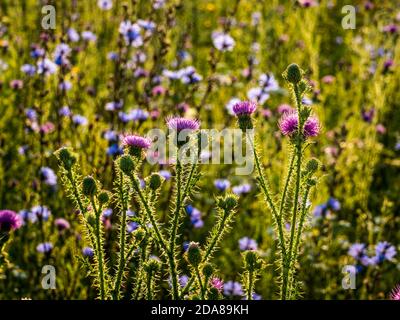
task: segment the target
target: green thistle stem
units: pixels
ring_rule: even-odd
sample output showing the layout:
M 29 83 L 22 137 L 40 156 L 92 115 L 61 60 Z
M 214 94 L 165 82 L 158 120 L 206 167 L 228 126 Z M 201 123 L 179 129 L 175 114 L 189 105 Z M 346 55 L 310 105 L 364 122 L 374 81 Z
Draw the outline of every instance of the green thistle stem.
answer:
M 201 264 L 207 263 L 215 247 L 222 237 L 224 232 L 226 221 L 229 216 L 229 212 L 225 211 L 223 217 L 220 222 L 217 226 L 216 228 L 217 232 L 210 232 L 214 235 L 213 236 L 209 242 L 208 241 L 209 244 L 206 249 Z M 193 284 L 195 278 L 191 277 L 185 287 L 182 291 L 182 296 L 188 292 Z
M 105 300 L 105 287 L 104 266 L 104 261 L 102 245 L 100 227 L 100 213 L 97 209 L 95 204 L 94 197 L 91 197 L 91 202 L 93 209 L 95 213 L 96 220 L 95 225 L 95 233 L 97 250 L 98 270 L 98 274 L 100 286 L 100 296 L 101 300 Z
M 253 270 L 249 270 L 248 273 L 248 286 L 246 294 L 247 294 L 247 300 L 252 300 L 252 296 L 254 284 Z
M 292 217 L 291 224 L 291 231 L 288 252 L 285 261 L 282 286 L 281 298 L 285 300 L 290 298 L 290 294 L 288 291 L 289 279 L 289 275 L 292 273 L 291 270 L 293 266 L 292 260 L 294 239 L 295 235 L 297 214 L 298 208 L 298 202 L 300 189 L 301 179 L 301 173 L 302 151 L 302 144 L 303 140 L 302 138 L 303 122 L 301 116 L 301 98 L 298 86 L 296 83 L 293 87 L 296 99 L 297 108 L 298 116 L 298 130 L 296 140 L 296 156 L 297 160 L 296 173 L 296 183 L 294 199 L 294 204 Z
M 176 174 L 177 178 L 176 179 L 177 190 L 176 199 L 176 205 L 172 219 L 173 219 L 171 231 L 171 234 L 169 246 L 169 254 L 168 252 L 170 272 L 172 279 L 172 284 L 173 298 L 174 300 L 179 298 L 179 288 L 177 270 L 175 255 L 175 250 L 179 217 L 181 209 L 181 202 L 182 198 L 181 196 L 182 178 L 181 180 L 182 168 L 181 163 L 179 159 L 179 154 L 178 154 L 176 166 Z
M 153 229 L 158 243 L 161 249 L 166 253 L 168 252 L 166 244 L 163 236 L 159 229 L 159 227 L 158 223 L 155 218 L 145 197 L 136 180 L 132 174 L 129 177 L 131 181 L 133 187 L 137 194 L 138 194 L 140 202 L 147 216 L 147 217 L 152 225 L 152 231 Z
M 285 183 L 281 199 L 279 213 L 279 217 L 282 219 L 283 210 L 286 199 L 287 192 L 289 184 L 292 174 L 294 167 L 294 161 L 296 157 L 296 153 L 293 153 L 290 163 L 288 172 Z
M 195 267 L 195 271 L 197 278 L 198 283 L 200 290 L 200 296 L 202 300 L 205 300 L 205 292 L 204 287 L 202 282 L 200 273 L 198 265 L 196 266 Z
M 120 223 L 120 233 L 119 250 L 120 248 L 119 257 L 119 264 L 114 286 L 114 291 L 113 296 L 116 300 L 120 299 L 120 291 L 122 279 L 125 267 L 125 253 L 126 231 L 126 219 L 127 205 L 127 201 L 125 201 L 123 185 L 123 175 L 120 171 L 119 183 L 118 187 L 119 191 L 120 200 L 122 207 L 122 213 Z
M 307 202 L 309 194 L 311 187 L 307 186 L 302 203 L 301 213 L 298 228 L 294 245 L 292 263 L 294 269 L 295 265 L 297 259 L 300 241 L 304 223 L 307 212 Z M 293 284 L 289 285 L 292 286 L 292 285 Z

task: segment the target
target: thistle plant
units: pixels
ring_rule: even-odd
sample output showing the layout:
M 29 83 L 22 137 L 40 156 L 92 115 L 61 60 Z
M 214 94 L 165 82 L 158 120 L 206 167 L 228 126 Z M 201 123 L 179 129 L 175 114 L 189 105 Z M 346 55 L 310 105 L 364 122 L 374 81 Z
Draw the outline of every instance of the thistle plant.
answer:
M 147 150 L 152 143 L 149 139 L 136 135 L 127 135 L 123 138 L 124 154 L 115 160 L 115 173 L 114 190 L 110 192 L 101 189 L 100 182 L 91 176 L 81 177 L 77 156 L 69 148 L 63 148 L 54 153 L 59 161 L 62 178 L 68 194 L 78 209 L 88 247 L 93 249 L 92 265 L 89 269 L 100 299 L 122 299 L 127 291 L 126 284 L 133 282 L 132 299 L 154 299 L 166 274 L 170 280 L 170 292 L 172 299 L 178 299 L 198 297 L 202 299 L 219 298 L 222 286 L 211 280 L 214 275 L 214 268 L 211 264 L 211 259 L 215 251 L 232 224 L 237 203 L 237 196 L 230 194 L 216 198 L 217 220 L 208 237 L 204 247 L 196 243 L 191 244 L 186 255 L 182 255 L 183 240 L 181 238 L 180 227 L 185 217 L 184 209 L 197 187 L 201 174 L 198 166 L 199 148 L 199 136 L 198 131 L 200 123 L 196 120 L 174 117 L 166 119 L 169 131 L 169 137 L 175 146 L 176 158 L 173 165 L 175 173 L 174 191 L 169 208 L 170 213 L 166 224 L 161 219 L 157 206 L 164 179 L 157 173 L 152 173 L 142 181 L 140 177 L 141 167 Z M 119 213 L 118 246 L 116 265 L 112 267 L 110 257 L 111 253 L 105 250 L 105 232 L 101 213 L 108 203 L 113 203 Z M 179 281 L 180 269 L 187 263 L 191 271 L 191 275 L 185 287 L 181 288 Z M 130 236 L 127 232 L 127 226 L 131 219 L 140 226 Z M 140 212 L 132 218 L 127 215 L 128 210 L 136 204 Z M 192 151 L 189 158 L 184 157 L 189 147 Z M 128 281 L 128 274 L 134 274 L 133 278 Z M 106 246 L 113 248 L 112 243 Z
M 303 72 L 297 64 L 290 64 L 282 75 L 287 82 L 296 104 L 296 111 L 285 113 L 279 123 L 280 132 L 289 138 L 289 151 L 290 159 L 279 202 L 276 194 L 272 189 L 266 172 L 261 162 L 260 152 L 257 142 L 253 141 L 248 131 L 254 129 L 255 122 L 251 115 L 256 111 L 257 105 L 252 102 L 240 102 L 232 108 L 238 119 L 238 124 L 250 142 L 253 152 L 257 177 L 256 178 L 262 194 L 272 214 L 273 220 L 278 238 L 278 245 L 280 256 L 278 263 L 280 274 L 280 299 L 294 299 L 298 291 L 298 284 L 295 277 L 296 269 L 296 263 L 301 243 L 304 226 L 309 209 L 309 197 L 311 189 L 317 182 L 313 174 L 318 170 L 319 162 L 315 159 L 310 159 L 306 164 L 305 159 L 305 150 L 310 144 L 309 139 L 318 135 L 320 128 L 318 120 L 312 113 L 311 107 L 302 104 L 302 98 L 309 89 L 307 82 L 303 78 Z
M 14 211 L 8 210 L 0 210 L 0 275 L 2 272 L 4 267 L 8 265 L 7 254 L 5 248 L 11 237 L 13 231 L 20 228 L 22 222 L 19 215 L 17 215 Z

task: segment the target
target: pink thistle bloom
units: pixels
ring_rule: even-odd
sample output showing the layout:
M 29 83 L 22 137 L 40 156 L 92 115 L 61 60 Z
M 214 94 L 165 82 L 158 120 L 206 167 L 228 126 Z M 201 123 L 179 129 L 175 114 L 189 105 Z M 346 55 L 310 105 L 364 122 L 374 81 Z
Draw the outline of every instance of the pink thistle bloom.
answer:
M 22 223 L 21 217 L 16 213 L 14 211 L 8 210 L 0 210 L 0 232 L 7 232 L 7 233 L 12 230 L 15 230 L 21 227 Z
M 318 135 L 320 130 L 320 126 L 319 121 L 316 117 L 309 117 L 306 121 L 304 125 L 304 135 L 307 137 L 314 137 Z
M 133 147 L 141 149 L 147 149 L 149 148 L 151 144 L 151 140 L 147 138 L 136 135 L 127 135 L 123 137 L 123 144 L 124 146 Z
M 178 131 L 179 132 L 183 130 L 189 130 L 194 131 L 199 129 L 200 125 L 200 124 L 199 120 L 195 119 L 189 119 L 181 117 L 168 117 L 166 120 L 167 125 L 169 129 Z
M 211 285 L 220 292 L 223 290 L 224 284 L 223 280 L 220 279 L 216 277 L 215 277 L 211 279 Z
M 236 116 L 246 115 L 250 115 L 256 111 L 257 105 L 255 102 L 249 101 L 244 101 L 236 103 L 233 107 L 233 111 Z
M 299 4 L 303 7 L 313 7 L 318 5 L 318 3 L 314 0 L 298 0 Z
M 162 86 L 158 85 L 160 86 L 155 86 L 152 90 L 152 95 L 155 96 L 163 95 L 166 91 L 166 89 Z
M 279 127 L 283 135 L 287 135 L 290 136 L 294 134 L 298 129 L 298 116 L 297 112 L 290 112 L 284 113 L 284 114 L 279 122 Z
M 298 129 L 298 116 L 297 112 L 290 112 L 284 114 L 279 122 L 279 127 L 283 135 L 292 136 Z M 318 135 L 320 130 L 320 126 L 319 121 L 316 117 L 310 116 L 306 121 L 304 125 L 303 132 L 305 137 L 314 137 Z
M 396 300 L 400 301 L 400 285 L 396 285 L 394 289 L 392 290 L 391 295 L 391 300 Z

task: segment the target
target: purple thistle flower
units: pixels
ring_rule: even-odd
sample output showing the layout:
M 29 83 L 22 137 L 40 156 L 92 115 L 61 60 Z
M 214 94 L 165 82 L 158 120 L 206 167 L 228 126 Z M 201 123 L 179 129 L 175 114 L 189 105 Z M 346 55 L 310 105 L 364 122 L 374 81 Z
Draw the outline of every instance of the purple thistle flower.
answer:
M 22 219 L 21 218 L 18 214 L 13 211 L 9 210 L 0 210 L 0 232 L 5 232 L 7 233 L 12 230 L 15 230 L 21 227 L 22 223 Z
M 279 122 L 279 127 L 283 135 L 287 135 L 290 136 L 294 134 L 297 130 L 298 126 L 298 117 L 297 112 L 286 112 L 282 117 Z
M 224 283 L 223 280 L 220 279 L 216 277 L 215 277 L 213 278 L 212 278 L 210 282 L 212 287 L 214 287 L 216 289 L 220 292 L 222 291 L 224 287 Z
M 279 122 L 279 127 L 283 135 L 292 136 L 298 129 L 298 112 L 290 112 L 284 114 Z M 315 117 L 309 117 L 306 121 L 303 128 L 305 137 L 313 137 L 317 136 L 320 130 L 319 120 Z
M 392 290 L 391 295 L 391 300 L 399 300 L 400 302 L 400 285 L 396 285 L 394 289 Z
M 314 137 L 318 135 L 320 130 L 320 126 L 319 121 L 316 117 L 309 117 L 306 121 L 304 125 L 304 135 L 307 137 Z
M 168 126 L 170 130 L 175 130 L 179 132 L 183 130 L 189 130 L 194 131 L 199 129 L 200 125 L 200 124 L 199 120 L 195 119 L 189 119 L 181 117 L 170 117 L 166 119 L 167 126 Z
M 243 101 L 238 103 L 233 106 L 233 111 L 236 116 L 246 115 L 250 115 L 256 111 L 257 105 L 255 102 L 249 101 Z
M 127 135 L 123 137 L 123 145 L 129 147 L 133 147 L 141 149 L 147 149 L 149 148 L 151 144 L 151 140 L 147 138 L 136 135 Z

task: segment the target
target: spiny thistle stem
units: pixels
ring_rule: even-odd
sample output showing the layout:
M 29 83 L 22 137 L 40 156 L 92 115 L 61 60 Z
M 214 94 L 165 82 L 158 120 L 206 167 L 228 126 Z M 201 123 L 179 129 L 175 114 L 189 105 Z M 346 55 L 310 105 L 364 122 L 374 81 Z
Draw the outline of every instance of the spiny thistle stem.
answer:
M 153 273 L 152 271 L 148 271 L 147 274 L 147 292 L 146 297 L 147 295 L 147 300 L 153 300 L 152 283 Z
M 282 299 L 286 300 L 286 299 L 290 298 L 290 293 L 288 293 L 288 288 L 289 280 L 288 278 L 291 273 L 292 264 L 293 246 L 295 237 L 296 223 L 298 207 L 298 203 L 301 181 L 302 148 L 302 144 L 303 140 L 302 137 L 303 121 L 301 115 L 302 108 L 300 91 L 297 84 L 293 84 L 293 89 L 295 94 L 297 107 L 298 117 L 298 130 L 296 140 L 296 156 L 297 160 L 296 173 L 296 184 L 294 198 L 294 204 L 292 217 L 291 224 L 291 230 L 289 246 L 288 250 L 288 254 L 285 260 L 285 267 L 282 286 Z
M 126 200 L 124 195 L 123 182 L 123 174 L 120 170 L 119 177 L 118 190 L 121 204 L 122 206 L 122 213 L 120 221 L 120 232 L 119 237 L 120 235 L 119 248 L 120 252 L 119 253 L 119 263 L 117 271 L 116 279 L 115 280 L 113 297 L 118 300 L 120 297 L 120 289 L 123 275 L 125 267 L 125 253 L 126 231 L 126 213 L 128 209 Z
M 271 196 L 269 192 L 260 162 L 258 154 L 253 141 L 251 141 L 251 145 L 253 149 L 254 156 L 258 175 L 258 181 L 264 195 L 265 199 L 269 205 L 275 219 L 278 228 L 279 240 L 279 244 L 282 252 L 282 256 L 285 257 L 286 255 L 286 248 L 284 235 L 281 217 L 278 214 L 274 204 Z
M 297 258 L 300 242 L 304 223 L 307 212 L 307 204 L 309 193 L 311 188 L 312 187 L 308 185 L 304 194 L 302 205 L 300 218 L 294 246 L 292 262 L 294 269 Z M 294 280 L 293 278 L 292 281 Z
M 210 240 L 206 242 L 208 243 L 205 252 L 202 258 L 201 265 L 207 263 L 215 249 L 215 248 L 222 238 L 226 229 L 230 222 L 232 218 L 234 209 L 231 211 L 224 209 L 222 217 L 219 222 L 213 229 L 210 233 L 212 235 Z M 195 280 L 192 276 L 182 291 L 181 295 L 188 293 Z
M 253 271 L 251 268 L 248 272 L 248 286 L 246 294 L 247 296 L 247 300 L 252 300 L 252 295 L 254 288 L 253 275 Z
M 105 287 L 104 266 L 104 261 L 102 245 L 100 227 L 100 212 L 97 210 L 93 195 L 90 199 L 95 215 L 96 220 L 95 223 L 95 233 L 97 250 L 97 254 L 99 274 L 98 274 L 100 285 L 100 296 L 101 300 L 104 300 L 106 296 L 105 293 Z
M 281 199 L 279 211 L 279 216 L 281 220 L 282 218 L 283 210 L 286 199 L 286 197 L 290 180 L 292 176 L 292 174 L 294 167 L 294 161 L 296 157 L 296 153 L 293 153 L 293 154 L 290 161 L 288 173 L 286 177 L 285 183 Z
M 195 266 L 195 271 L 197 278 L 198 283 L 200 290 L 200 296 L 202 300 L 205 300 L 205 292 L 204 288 L 205 289 L 202 282 L 200 273 L 199 268 L 198 266 Z
M 152 225 L 152 231 L 153 229 L 156 236 L 156 239 L 161 249 L 166 253 L 168 252 L 166 244 L 164 238 L 159 229 L 158 223 L 157 222 L 143 193 L 135 178 L 131 173 L 129 176 L 131 182 L 134 189 L 138 195 L 142 206 L 147 216 L 147 217 Z
M 179 286 L 178 281 L 177 268 L 175 256 L 175 250 L 179 217 L 181 209 L 181 194 L 182 180 L 181 175 L 182 171 L 182 167 L 181 163 L 179 159 L 179 153 L 177 157 L 176 170 L 176 184 L 177 188 L 176 199 L 176 206 L 173 215 L 172 220 L 173 218 L 172 224 L 170 240 L 169 245 L 169 252 L 168 252 L 170 272 L 172 278 L 171 280 L 172 284 L 173 298 L 178 300 L 179 296 Z

